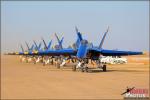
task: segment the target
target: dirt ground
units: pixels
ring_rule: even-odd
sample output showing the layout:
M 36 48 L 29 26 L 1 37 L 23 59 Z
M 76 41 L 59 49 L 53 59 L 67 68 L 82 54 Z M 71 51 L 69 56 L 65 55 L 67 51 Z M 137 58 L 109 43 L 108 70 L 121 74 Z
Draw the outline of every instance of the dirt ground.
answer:
M 58 69 L 54 66 L 50 65 L 42 66 L 42 64 L 23 63 L 19 62 L 19 58 L 18 56 L 8 55 L 2 55 L 1 58 L 1 98 L 4 99 L 123 99 L 123 97 L 120 93 L 124 92 L 127 86 L 130 87 L 149 89 L 149 60 L 148 55 L 136 56 L 131 56 L 127 57 L 128 61 L 128 63 L 127 64 L 115 65 L 107 65 L 107 72 L 97 71 L 97 70 L 89 72 L 90 73 L 81 72 L 79 71 L 73 72 L 70 66 L 70 65 L 64 68 Z

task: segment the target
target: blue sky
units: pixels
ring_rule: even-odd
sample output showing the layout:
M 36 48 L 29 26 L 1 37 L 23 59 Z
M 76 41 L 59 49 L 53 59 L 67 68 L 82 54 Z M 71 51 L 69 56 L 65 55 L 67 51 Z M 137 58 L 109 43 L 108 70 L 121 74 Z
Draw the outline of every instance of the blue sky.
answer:
M 53 45 L 57 43 L 53 33 L 57 32 L 60 36 L 63 32 L 64 42 L 63 46 L 66 47 L 76 41 L 75 25 L 83 33 L 83 37 L 91 42 L 95 45 L 99 45 L 101 38 L 109 25 L 110 29 L 103 46 L 103 48 L 108 49 L 130 50 L 143 51 L 148 50 L 149 40 L 149 1 L 106 1 L 108 2 L 102 1 L 44 1 L 2 1 L 1 4 L 1 40 L 2 52 L 16 51 L 21 50 L 19 46 L 21 43 L 26 49 L 25 41 L 29 42 L 29 45 L 33 44 L 33 40 L 37 41 L 38 43 L 41 42 L 41 37 L 43 37 L 47 42 L 53 39 Z

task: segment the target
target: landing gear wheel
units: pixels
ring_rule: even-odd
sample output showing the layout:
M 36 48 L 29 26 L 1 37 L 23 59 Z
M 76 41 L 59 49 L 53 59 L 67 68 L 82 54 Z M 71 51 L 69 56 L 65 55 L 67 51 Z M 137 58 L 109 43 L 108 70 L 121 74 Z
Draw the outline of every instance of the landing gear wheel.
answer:
M 85 67 L 85 72 L 88 72 L 88 67 Z
M 102 70 L 103 68 L 103 72 L 106 72 L 106 65 L 103 65 Z
M 82 66 L 81 68 L 81 72 L 84 72 L 84 68 Z
M 53 59 L 51 62 L 52 66 L 53 64 Z
M 76 71 L 76 66 L 73 66 L 72 69 L 72 71 Z

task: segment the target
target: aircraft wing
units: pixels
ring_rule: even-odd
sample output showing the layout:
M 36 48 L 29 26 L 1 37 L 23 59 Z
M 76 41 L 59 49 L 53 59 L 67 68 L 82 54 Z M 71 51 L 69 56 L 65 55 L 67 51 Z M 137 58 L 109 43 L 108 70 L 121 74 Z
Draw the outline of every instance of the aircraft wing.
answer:
M 130 51 L 126 51 L 114 50 L 100 49 L 96 48 L 92 48 L 88 50 L 90 51 L 101 54 L 105 56 L 121 56 L 134 55 L 140 55 L 144 53 L 142 52 Z
M 78 51 L 71 49 L 62 49 L 58 50 L 51 50 L 41 51 L 37 53 L 40 55 L 45 55 L 56 56 L 65 55 L 69 56 L 72 55 L 76 55 L 76 52 Z

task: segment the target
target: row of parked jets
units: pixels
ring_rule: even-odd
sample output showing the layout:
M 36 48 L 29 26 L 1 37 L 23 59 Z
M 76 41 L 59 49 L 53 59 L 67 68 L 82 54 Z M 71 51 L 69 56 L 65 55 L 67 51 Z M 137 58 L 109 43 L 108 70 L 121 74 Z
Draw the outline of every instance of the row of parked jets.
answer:
M 83 72 L 88 72 L 89 70 L 88 66 L 87 66 L 90 62 L 90 61 L 96 65 L 98 69 L 102 69 L 105 73 L 106 69 L 106 64 L 110 62 L 110 58 L 114 58 L 121 59 L 120 62 L 121 60 L 124 64 L 125 63 L 128 61 L 124 58 L 121 58 L 121 56 L 136 55 L 142 55 L 143 53 L 144 52 L 131 51 L 127 51 L 113 50 L 103 49 L 103 45 L 105 38 L 108 33 L 109 29 L 109 26 L 108 28 L 104 34 L 99 45 L 97 46 L 95 46 L 87 40 L 82 36 L 81 32 L 79 32 L 77 27 L 75 27 L 76 32 L 77 36 L 77 39 L 73 45 L 68 47 L 69 48 L 64 48 L 62 45 L 64 38 L 64 37 L 61 38 L 61 40 L 55 32 L 55 35 L 58 42 L 58 45 L 55 45 L 54 48 L 51 47 L 52 43 L 52 39 L 47 46 L 46 41 L 42 38 L 43 43 L 45 48 L 41 49 L 41 42 L 38 46 L 34 40 L 34 44 L 30 48 L 26 41 L 25 42 L 27 46 L 28 50 L 24 51 L 22 44 L 21 47 L 22 51 L 21 52 L 9 53 L 7 54 L 14 55 L 20 55 L 20 61 L 23 62 L 32 62 L 35 64 L 42 61 L 43 65 L 50 64 L 54 64 L 59 68 L 67 64 L 66 62 L 70 61 L 75 64 L 72 68 L 73 71 L 75 71 L 78 69 L 82 71 Z

